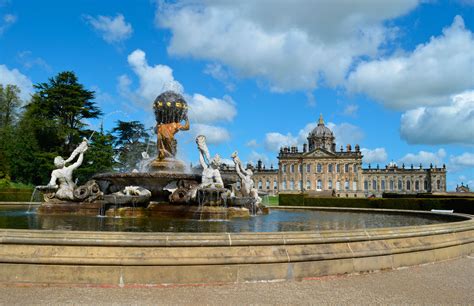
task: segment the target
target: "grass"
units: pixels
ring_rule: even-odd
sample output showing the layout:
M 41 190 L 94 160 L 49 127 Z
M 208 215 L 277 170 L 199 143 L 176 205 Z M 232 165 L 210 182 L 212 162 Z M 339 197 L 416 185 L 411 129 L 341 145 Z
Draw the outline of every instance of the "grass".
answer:
M 268 203 L 264 203 L 268 206 L 278 206 L 279 204 L 279 197 L 277 196 L 268 196 Z

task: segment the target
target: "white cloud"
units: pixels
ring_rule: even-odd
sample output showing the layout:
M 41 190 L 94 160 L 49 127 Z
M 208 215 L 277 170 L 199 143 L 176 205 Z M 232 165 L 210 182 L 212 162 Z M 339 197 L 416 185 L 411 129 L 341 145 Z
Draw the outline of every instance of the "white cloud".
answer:
M 265 147 L 268 151 L 277 152 L 279 152 L 280 148 L 286 146 L 290 146 L 297 145 L 297 138 L 293 137 L 290 132 L 286 135 L 276 132 L 272 132 L 266 134 L 264 143 Z
M 343 114 L 347 116 L 355 116 L 358 110 L 359 106 L 355 104 L 348 104 L 344 109 Z
M 191 126 L 190 133 L 195 137 L 199 135 L 206 135 L 206 142 L 209 144 L 217 144 L 227 142 L 229 141 L 231 137 L 229 132 L 224 128 L 216 126 L 209 125 L 196 123 Z
M 226 89 L 230 91 L 234 91 L 235 89 L 235 84 L 231 81 L 232 77 L 231 73 L 225 69 L 222 65 L 215 63 L 210 63 L 212 64 L 207 64 L 203 72 L 211 76 L 225 85 Z
M 432 37 L 428 43 L 419 45 L 413 52 L 408 54 L 394 55 L 388 58 L 361 63 L 348 78 L 348 89 L 353 92 L 364 93 L 390 108 L 403 110 L 415 108 L 421 106 L 430 106 L 443 104 L 448 100 L 449 96 L 474 87 L 474 53 L 467 50 L 474 50 L 474 40 L 472 32 L 465 28 L 462 17 L 456 16 L 451 26 L 444 29 L 442 36 Z
M 363 162 L 368 164 L 373 163 L 383 163 L 387 161 L 388 156 L 386 151 L 384 147 L 380 148 L 376 148 L 372 150 L 371 149 L 363 148 L 361 150 L 363 157 Z
M 474 167 L 474 153 L 466 152 L 462 154 L 457 156 L 450 156 L 448 169 L 451 171 L 455 172 L 465 170 L 466 168 L 470 168 Z
M 1 35 L 12 25 L 17 21 L 17 16 L 12 14 L 6 14 L 1 18 L 0 25 L 0 35 Z
M 31 51 L 22 51 L 17 53 L 16 57 L 18 62 L 22 64 L 25 69 L 30 69 L 36 66 L 40 68 L 49 72 L 51 72 L 52 69 L 44 59 L 40 57 L 35 57 Z
M 437 107 L 423 107 L 408 111 L 403 114 L 401 118 L 401 127 L 400 129 L 401 137 L 411 144 L 446 144 L 451 143 L 474 144 L 474 91 L 468 91 L 452 97 L 450 105 Z
M 237 114 L 235 104 L 231 97 L 225 95 L 224 99 L 208 98 L 200 94 L 194 94 L 191 99 L 189 105 L 189 115 L 190 119 L 200 123 L 207 123 L 223 121 L 231 122 Z
M 189 118 L 192 122 L 191 127 L 191 134 L 196 136 L 202 134 L 207 137 L 209 143 L 221 143 L 230 139 L 230 134 L 225 128 L 209 124 L 225 121 L 226 122 L 231 122 L 237 114 L 235 103 L 230 96 L 224 96 L 223 99 L 205 97 L 205 96 L 198 93 L 191 95 L 186 94 L 182 85 L 174 78 L 172 69 L 166 65 L 160 65 L 150 66 L 147 61 L 145 52 L 139 49 L 137 49 L 130 54 L 127 59 L 130 66 L 138 78 L 139 84 L 137 89 L 132 89 L 132 80 L 127 75 L 123 75 L 118 78 L 118 90 L 121 95 L 131 100 L 142 108 L 146 107 L 151 109 L 154 99 L 162 92 L 168 90 L 173 90 L 184 95 L 189 104 Z
M 337 149 L 338 151 L 341 145 L 345 148 L 345 144 L 357 144 L 362 141 L 364 137 L 364 133 L 360 127 L 344 122 L 339 124 L 335 124 L 331 122 L 328 122 L 327 127 L 332 130 L 336 139 Z
M 436 152 L 419 151 L 417 154 L 409 153 L 404 156 L 404 157 L 399 160 L 399 164 L 404 163 L 406 167 L 412 164 L 416 167 L 418 167 L 420 163 L 426 167 L 432 163 L 434 167 L 435 166 L 440 167 L 443 163 L 443 161 L 446 156 L 446 152 L 444 149 L 440 149 Z
M 256 139 L 253 139 L 249 141 L 246 144 L 247 147 L 254 148 L 256 148 L 260 145 L 258 144 Z
M 354 59 L 360 56 L 373 56 L 391 33 L 391 29 L 384 26 L 384 22 L 405 14 L 417 6 L 418 0 L 407 0 L 392 2 L 374 0 L 360 1 L 347 1 L 342 5 L 329 1 L 302 0 L 297 3 L 285 0 L 262 1 L 244 0 L 242 1 L 195 1 L 173 4 L 157 1 L 158 7 L 156 16 L 157 24 L 161 27 L 170 29 L 172 36 L 168 50 L 173 55 L 188 56 L 208 60 L 232 67 L 239 76 L 262 78 L 269 81 L 270 88 L 275 91 L 284 91 L 296 89 L 314 89 L 321 80 L 333 86 L 342 83 Z M 279 22 L 274 22 L 277 15 Z
M 102 38 L 108 43 L 118 43 L 122 42 L 131 37 L 133 30 L 131 24 L 126 22 L 124 17 L 122 14 L 118 14 L 114 17 L 106 16 L 101 16 L 93 17 L 88 15 L 84 16 L 85 20 L 97 31 L 101 34 Z
M 260 153 L 253 150 L 252 150 L 248 156 L 247 161 L 249 163 L 253 163 L 251 164 L 256 165 L 259 160 L 265 165 L 265 167 L 269 169 L 270 167 L 270 160 L 266 154 Z
M 4 85 L 4 86 L 9 84 L 18 86 L 20 90 L 20 98 L 25 101 L 29 99 L 31 94 L 33 93 L 33 85 L 30 79 L 26 76 L 22 74 L 19 70 L 15 69 L 9 70 L 7 66 L 3 65 L 0 65 L 0 84 Z

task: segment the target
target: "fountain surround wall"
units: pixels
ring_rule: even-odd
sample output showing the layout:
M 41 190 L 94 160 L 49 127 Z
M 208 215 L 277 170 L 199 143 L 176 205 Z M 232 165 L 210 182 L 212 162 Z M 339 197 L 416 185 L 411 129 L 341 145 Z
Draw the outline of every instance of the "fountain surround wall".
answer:
M 219 234 L 90 232 L 21 230 L 0 229 L 0 283 L 23 283 L 93 285 L 113 285 L 120 286 L 219 283 L 232 283 L 264 281 L 299 280 L 328 275 L 365 272 L 398 268 L 434 262 L 471 254 L 474 250 L 474 221 L 472 216 L 454 214 L 451 218 L 460 218 L 464 221 L 431 225 L 342 231 L 296 232 Z M 427 212 L 403 212 L 408 214 L 415 213 L 431 214 Z

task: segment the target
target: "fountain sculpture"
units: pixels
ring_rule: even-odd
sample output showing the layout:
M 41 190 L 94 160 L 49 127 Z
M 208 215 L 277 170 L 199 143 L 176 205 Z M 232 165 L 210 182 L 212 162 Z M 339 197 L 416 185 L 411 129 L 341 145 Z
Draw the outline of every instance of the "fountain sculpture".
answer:
M 236 152 L 232 156 L 236 165 L 237 173 L 242 182 L 241 196 L 236 197 L 231 191 L 235 182 L 228 177 L 223 177 L 220 172 L 220 156 L 217 154 L 211 159 L 204 134 L 197 136 L 196 140 L 202 172 L 195 168 L 193 172 L 185 172 L 184 163 L 176 158 L 177 142 L 174 137 L 177 132 L 189 130 L 190 124 L 187 115 L 187 104 L 183 96 L 173 91 L 166 91 L 158 96 L 154 103 L 154 108 L 156 123 L 158 156 L 152 160 L 145 151 L 137 170 L 127 173 L 106 173 L 96 175 L 82 186 L 76 187 L 73 180 L 73 171 L 81 165 L 89 143 L 85 138 L 66 161 L 58 156 L 54 161 L 57 169 L 52 172 L 51 180 L 47 186 L 37 186 L 38 190 L 43 191 L 45 200 L 38 210 L 39 214 L 59 214 L 70 213 L 88 215 L 125 216 L 180 216 L 188 218 L 200 218 L 224 219 L 238 216 L 243 217 L 268 212 L 262 204 L 257 191 L 253 186 L 251 169 L 245 170 Z M 65 165 L 78 157 L 76 162 L 69 166 Z

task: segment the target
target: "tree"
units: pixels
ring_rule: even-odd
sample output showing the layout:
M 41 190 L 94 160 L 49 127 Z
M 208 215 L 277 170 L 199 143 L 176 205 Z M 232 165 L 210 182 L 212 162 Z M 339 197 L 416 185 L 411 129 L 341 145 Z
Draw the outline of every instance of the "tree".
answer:
M 48 83 L 40 83 L 35 85 L 37 92 L 34 96 L 32 103 L 28 106 L 34 115 L 42 119 L 45 119 L 54 125 L 53 131 L 45 131 L 51 136 L 51 132 L 56 133 L 58 138 L 61 139 L 63 144 L 62 153 L 71 153 L 75 145 L 80 142 L 81 136 L 81 132 L 85 126 L 83 119 L 97 118 L 103 114 L 93 101 L 95 92 L 85 89 L 83 85 L 79 83 L 75 74 L 70 71 L 65 71 L 50 79 Z M 45 128 L 51 128 L 51 124 L 46 124 Z
M 116 159 L 120 165 L 119 167 L 121 171 L 132 171 L 138 164 L 142 157 L 141 153 L 147 151 L 150 138 L 150 136 L 145 129 L 143 124 L 138 121 L 133 121 L 127 122 L 118 120 L 116 127 L 112 129 L 112 134 L 114 134 L 114 143 Z
M 18 111 L 21 105 L 21 101 L 19 97 L 20 89 L 15 85 L 6 85 L 5 87 L 0 83 L 0 129 L 4 129 L 8 126 L 12 126 L 16 121 L 18 116 Z

